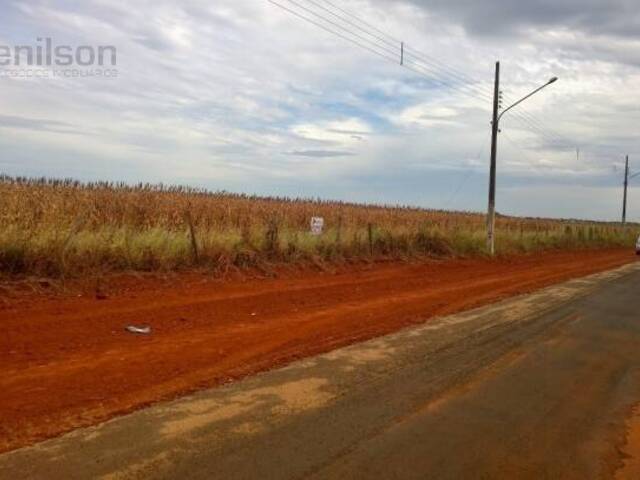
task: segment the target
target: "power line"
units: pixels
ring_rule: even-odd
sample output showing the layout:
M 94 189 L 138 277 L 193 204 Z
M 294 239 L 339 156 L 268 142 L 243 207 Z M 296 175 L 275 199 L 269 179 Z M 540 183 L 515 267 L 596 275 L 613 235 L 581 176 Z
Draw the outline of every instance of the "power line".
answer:
M 422 62 L 434 68 L 441 69 L 443 74 L 449 79 L 455 82 L 465 85 L 473 85 L 481 83 L 477 79 L 473 79 L 465 74 L 433 57 L 421 52 L 406 44 L 401 40 L 386 33 L 369 23 L 363 20 L 351 13 L 337 6 L 328 0 L 325 0 L 326 3 L 347 16 L 346 18 L 325 7 L 314 0 L 305 0 L 313 4 L 337 18 L 353 26 L 363 32 L 391 47 L 396 49 L 403 45 L 406 57 L 413 57 Z M 490 96 L 491 90 L 489 89 L 483 90 L 478 88 L 476 92 Z M 379 34 L 372 33 L 366 29 L 358 25 L 356 22 L 362 23 Z
M 435 80 L 438 84 L 455 92 L 461 93 L 475 99 L 479 99 L 486 102 L 488 98 L 479 93 L 475 90 L 467 86 L 458 86 L 455 84 L 449 83 L 439 78 L 434 78 L 431 70 L 419 63 L 411 61 L 409 63 L 414 66 L 413 68 L 406 65 L 407 61 L 403 66 L 408 69 L 416 73 L 419 73 L 433 81 Z
M 325 26 L 319 23 L 314 20 L 304 16 L 297 12 L 273 0 L 267 0 L 271 3 L 276 6 L 322 29 L 354 44 L 388 60 L 395 62 L 395 58 L 389 57 L 382 53 L 353 39 L 348 37 Z
M 526 125 L 527 127 L 549 143 L 554 145 L 558 148 L 572 149 L 576 147 L 577 142 L 565 136 L 563 136 L 554 131 L 549 130 L 536 118 L 527 112 L 525 107 L 521 105 L 518 109 L 511 111 L 509 117 L 514 118 L 522 125 Z M 512 103 L 509 99 L 504 99 L 508 103 Z
M 480 82 L 450 67 L 438 60 L 423 53 L 410 53 L 417 50 L 405 45 L 406 56 L 415 58 L 419 61 L 408 60 L 419 72 L 409 68 L 415 72 L 428 76 L 430 80 L 450 89 L 454 89 L 465 94 L 478 97 L 488 102 L 492 101 L 490 90 L 474 86 Z M 294 0 L 287 0 L 291 3 L 320 19 L 365 42 L 371 43 L 373 48 L 383 51 L 387 60 L 393 60 L 385 55 L 387 54 L 395 56 L 398 52 L 396 50 L 403 42 L 383 32 L 369 23 L 362 20 L 331 2 L 327 0 L 325 2 L 337 10 L 345 14 L 348 18 L 343 17 L 314 0 L 303 0 L 327 12 L 337 19 L 353 26 L 365 34 L 374 38 L 377 42 L 364 37 L 304 6 Z M 377 35 L 360 26 L 351 19 L 368 26 L 381 34 Z M 271 1 L 275 4 L 293 13 L 290 9 Z M 336 33 L 335 31 L 323 28 L 331 33 Z M 363 46 L 358 42 L 354 42 L 359 46 Z M 314 20 L 310 22 L 319 25 Z M 537 130 L 542 130 L 538 125 Z M 381 46 L 378 42 L 383 42 Z
M 338 29 L 338 31 L 292 9 L 273 0 L 268 0 L 269 2 L 298 17 L 324 30 L 367 50 L 370 52 L 395 63 L 397 58 L 391 57 L 397 53 L 356 33 L 310 9 L 294 0 L 285 0 L 311 15 L 325 22 Z M 414 61 L 408 61 L 402 66 L 429 79 L 432 82 L 440 85 L 446 88 L 477 99 L 481 94 L 472 88 L 454 83 L 448 83 L 441 78 L 441 74 L 428 66 Z M 349 35 L 355 36 L 358 39 L 351 38 Z
M 493 93 L 490 86 L 484 87 L 482 82 L 451 66 L 408 45 L 397 38 L 383 31 L 372 24 L 345 10 L 329 0 L 323 1 L 355 22 L 340 17 L 343 21 L 347 21 L 353 25 L 357 22 L 377 32 L 376 38 L 395 48 L 402 44 L 405 56 L 415 58 L 424 63 L 430 75 L 436 75 L 440 78 L 444 78 L 451 82 L 448 87 L 464 88 L 467 92 L 491 102 Z M 516 116 L 520 116 L 520 123 L 526 125 L 538 135 L 557 148 L 569 148 L 573 149 L 578 142 L 554 131 L 548 129 L 536 118 L 521 107 L 518 112 L 511 112 Z M 316 0 L 306 0 L 317 4 Z M 439 72 L 434 74 L 434 69 Z
M 476 86 L 475 84 L 480 82 L 467 81 L 463 81 L 450 74 L 445 73 L 443 76 L 451 82 L 450 85 L 461 85 L 463 86 L 458 88 L 465 88 L 477 96 L 491 102 L 491 94 L 481 88 Z M 410 53 L 404 54 L 409 58 L 413 57 L 418 59 L 418 62 L 409 60 L 413 63 L 424 63 L 428 68 L 433 69 L 443 68 L 434 61 L 425 60 L 424 58 Z
M 571 150 L 577 149 L 578 142 L 564 135 L 559 134 L 555 131 L 547 129 L 540 121 L 525 110 L 523 106 L 516 111 L 510 113 L 522 124 L 526 125 L 528 129 L 533 131 L 550 144 L 556 149 Z M 603 147 L 610 150 L 615 154 L 619 154 L 620 150 L 615 147 L 605 147 L 604 145 L 597 143 L 590 143 L 589 146 L 593 149 L 599 147 Z
M 575 143 L 570 143 L 557 136 L 550 133 L 536 124 L 531 120 L 515 110 L 511 112 L 511 117 L 521 125 L 525 126 L 527 130 L 528 130 L 535 134 L 544 141 L 558 149 L 575 149 Z
M 366 34 L 384 43 L 385 44 L 395 48 L 400 45 L 401 42 L 395 40 L 391 41 L 385 39 L 385 38 L 378 35 L 370 32 L 349 19 L 350 18 L 345 18 L 315 1 L 316 0 L 305 0 L 308 2 L 318 7 L 327 12 L 333 16 L 356 28 Z M 328 3 L 333 6 L 330 2 L 325 2 Z M 344 12 L 344 10 L 338 9 L 340 10 Z
M 547 129 L 541 122 L 526 111 L 524 107 L 521 107 L 515 111 L 512 111 L 511 113 L 540 133 L 545 137 L 552 139 L 554 143 L 560 143 L 566 146 L 566 147 L 575 148 L 576 142 L 553 131 Z
M 426 62 L 432 62 L 436 65 L 438 65 L 451 76 L 456 77 L 460 80 L 471 84 L 484 83 L 470 77 L 465 73 L 451 66 L 446 64 L 435 58 L 410 46 L 405 43 L 404 46 L 406 54 L 422 60 Z M 367 21 L 363 20 L 352 13 L 336 5 L 329 0 L 323 1 L 337 10 L 358 22 L 370 28 L 383 37 L 386 37 L 386 42 L 390 45 L 396 46 L 404 42 L 400 39 L 388 34 Z M 493 93 L 489 87 L 483 93 L 488 94 Z M 381 40 L 385 39 L 378 36 Z
M 285 0 L 315 18 L 311 18 L 273 0 L 267 0 L 272 4 L 314 25 L 355 45 L 394 63 L 399 62 L 400 47 L 402 44 L 405 57 L 401 66 L 429 79 L 430 82 L 474 99 L 492 102 L 492 93 L 482 86 L 482 83 L 434 58 L 420 52 L 335 4 L 329 0 L 323 0 L 328 5 L 334 8 L 335 12 L 314 0 Z M 523 111 L 515 111 L 511 113 L 518 122 L 525 125 L 534 133 L 551 145 L 574 148 L 575 142 L 549 131 L 535 118 Z M 362 35 L 343 25 L 298 2 L 306 2 L 326 12 L 339 21 L 352 26 L 367 36 Z M 330 27 L 320 22 L 328 23 Z M 372 33 L 369 29 L 378 33 Z
M 451 78 L 455 78 L 460 82 L 473 85 L 486 83 L 470 77 L 454 68 L 447 65 L 443 62 L 411 48 L 410 46 L 405 46 L 405 51 L 408 56 L 417 58 L 431 64 L 435 67 L 440 68 L 448 74 Z M 493 93 L 489 87 L 484 87 L 478 86 L 477 89 L 485 95 L 491 97 Z M 416 53 L 411 53 L 411 51 L 418 52 Z
M 314 0 L 302 0 L 318 7 L 332 15 L 332 16 L 357 28 L 364 33 L 371 36 L 379 41 L 385 42 L 383 46 L 378 43 L 350 30 L 344 26 L 339 24 L 304 6 L 295 0 L 287 0 L 291 3 L 320 19 L 340 29 L 350 35 L 353 35 L 363 41 L 372 43 L 374 47 L 394 56 L 399 52 L 398 48 L 403 44 L 395 39 L 392 43 L 379 36 L 372 33 L 328 9 Z M 409 60 L 407 61 L 413 65 L 432 80 L 447 88 L 455 89 L 466 94 L 480 96 L 489 99 L 485 94 L 468 85 L 462 83 L 454 77 L 438 72 L 436 64 L 428 60 L 422 55 L 423 60 L 415 61 Z
M 332 1 L 328 0 L 323 0 L 328 4 L 337 10 L 353 18 L 362 24 L 372 29 L 381 35 L 385 36 L 392 41 L 398 43 L 399 40 L 378 28 L 374 25 L 356 16 L 352 13 L 336 5 Z
M 553 145 L 558 149 L 575 149 L 581 143 L 564 135 L 557 132 L 557 131 L 548 129 L 541 119 L 539 119 L 529 112 L 525 106 L 520 106 L 516 111 L 512 111 L 511 115 L 518 117 L 519 123 L 527 125 L 529 129 L 534 131 L 549 143 Z M 591 143 L 589 147 L 594 148 L 604 146 L 601 144 L 595 143 Z M 613 147 L 604 147 L 612 150 L 615 153 L 620 153 L 620 149 Z

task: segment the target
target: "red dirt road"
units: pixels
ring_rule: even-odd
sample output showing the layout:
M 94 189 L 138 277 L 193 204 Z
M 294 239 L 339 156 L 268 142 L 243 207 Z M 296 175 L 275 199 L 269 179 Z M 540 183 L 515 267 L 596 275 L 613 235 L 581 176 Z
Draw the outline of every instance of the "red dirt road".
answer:
M 0 452 L 18 448 L 81 426 L 90 425 L 155 402 L 220 383 L 361 340 L 391 332 L 436 316 L 460 311 L 576 277 L 617 267 L 636 259 L 627 249 L 576 253 L 552 253 L 501 260 L 455 260 L 416 265 L 384 265 L 357 272 L 300 275 L 295 278 L 222 282 L 187 275 L 177 286 L 143 285 L 103 301 L 86 298 L 31 298 L 29 302 L 10 302 L 0 310 Z M 154 332 L 148 336 L 137 336 L 123 331 L 127 324 L 150 323 Z

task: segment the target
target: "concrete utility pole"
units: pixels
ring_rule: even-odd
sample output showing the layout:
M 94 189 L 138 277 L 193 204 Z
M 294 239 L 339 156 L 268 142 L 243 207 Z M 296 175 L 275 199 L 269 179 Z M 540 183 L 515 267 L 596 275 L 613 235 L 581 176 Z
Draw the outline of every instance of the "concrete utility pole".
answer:
M 497 150 L 498 124 L 499 95 L 500 93 L 500 62 L 496 62 L 495 71 L 494 96 L 493 103 L 492 132 L 491 157 L 490 163 L 489 192 L 487 222 L 487 249 L 492 256 L 495 252 L 494 229 L 495 231 L 495 201 L 496 179 L 496 164 Z
M 500 62 L 496 62 L 494 92 L 493 108 L 492 131 L 491 159 L 490 168 L 489 191 L 489 197 L 487 219 L 487 250 L 493 256 L 495 252 L 495 207 L 496 175 L 497 144 L 499 129 L 499 123 L 504 114 L 527 99 L 554 82 L 559 78 L 553 76 L 548 82 L 529 93 L 499 113 L 500 101 Z
M 623 199 L 622 222 L 623 227 L 626 223 L 627 205 L 627 195 L 629 176 L 629 158 L 627 154 L 625 162 L 625 169 L 624 188 Z

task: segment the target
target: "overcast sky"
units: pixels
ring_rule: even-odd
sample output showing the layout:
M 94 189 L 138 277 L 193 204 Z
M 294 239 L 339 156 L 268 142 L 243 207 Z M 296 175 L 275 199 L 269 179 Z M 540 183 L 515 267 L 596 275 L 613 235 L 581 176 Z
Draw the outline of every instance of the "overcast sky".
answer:
M 492 81 L 495 61 L 500 59 L 505 102 L 519 98 L 555 75 L 561 79 L 504 117 L 499 141 L 497 209 L 504 214 L 616 220 L 620 218 L 624 154 L 630 154 L 632 170 L 640 171 L 640 11 L 636 0 L 490 0 L 331 0 L 347 14 L 320 0 L 275 0 L 288 8 L 338 31 L 309 11 L 340 24 L 345 35 L 382 53 L 388 60 L 310 24 L 266 0 L 95 0 L 89 1 L 33 0 L 4 2 L 0 22 L 0 42 L 12 56 L 16 45 L 40 45 L 50 37 L 54 46 L 116 46 L 117 77 L 54 77 L 49 66 L 46 78 L 13 77 L 22 65 L 0 66 L 0 172 L 17 175 L 176 183 L 247 193 L 330 198 L 480 211 L 486 209 Z M 630 217 L 640 221 L 640 176 L 630 192 Z M 405 66 L 399 65 L 400 41 L 406 44 Z M 350 13 L 368 24 L 339 20 Z

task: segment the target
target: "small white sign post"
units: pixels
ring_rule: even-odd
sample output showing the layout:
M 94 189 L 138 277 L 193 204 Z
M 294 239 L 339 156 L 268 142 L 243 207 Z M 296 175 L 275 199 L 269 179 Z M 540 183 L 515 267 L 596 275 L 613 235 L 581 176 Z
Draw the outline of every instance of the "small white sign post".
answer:
M 312 217 L 310 223 L 310 231 L 312 235 L 320 235 L 323 233 L 324 221 L 323 217 Z

